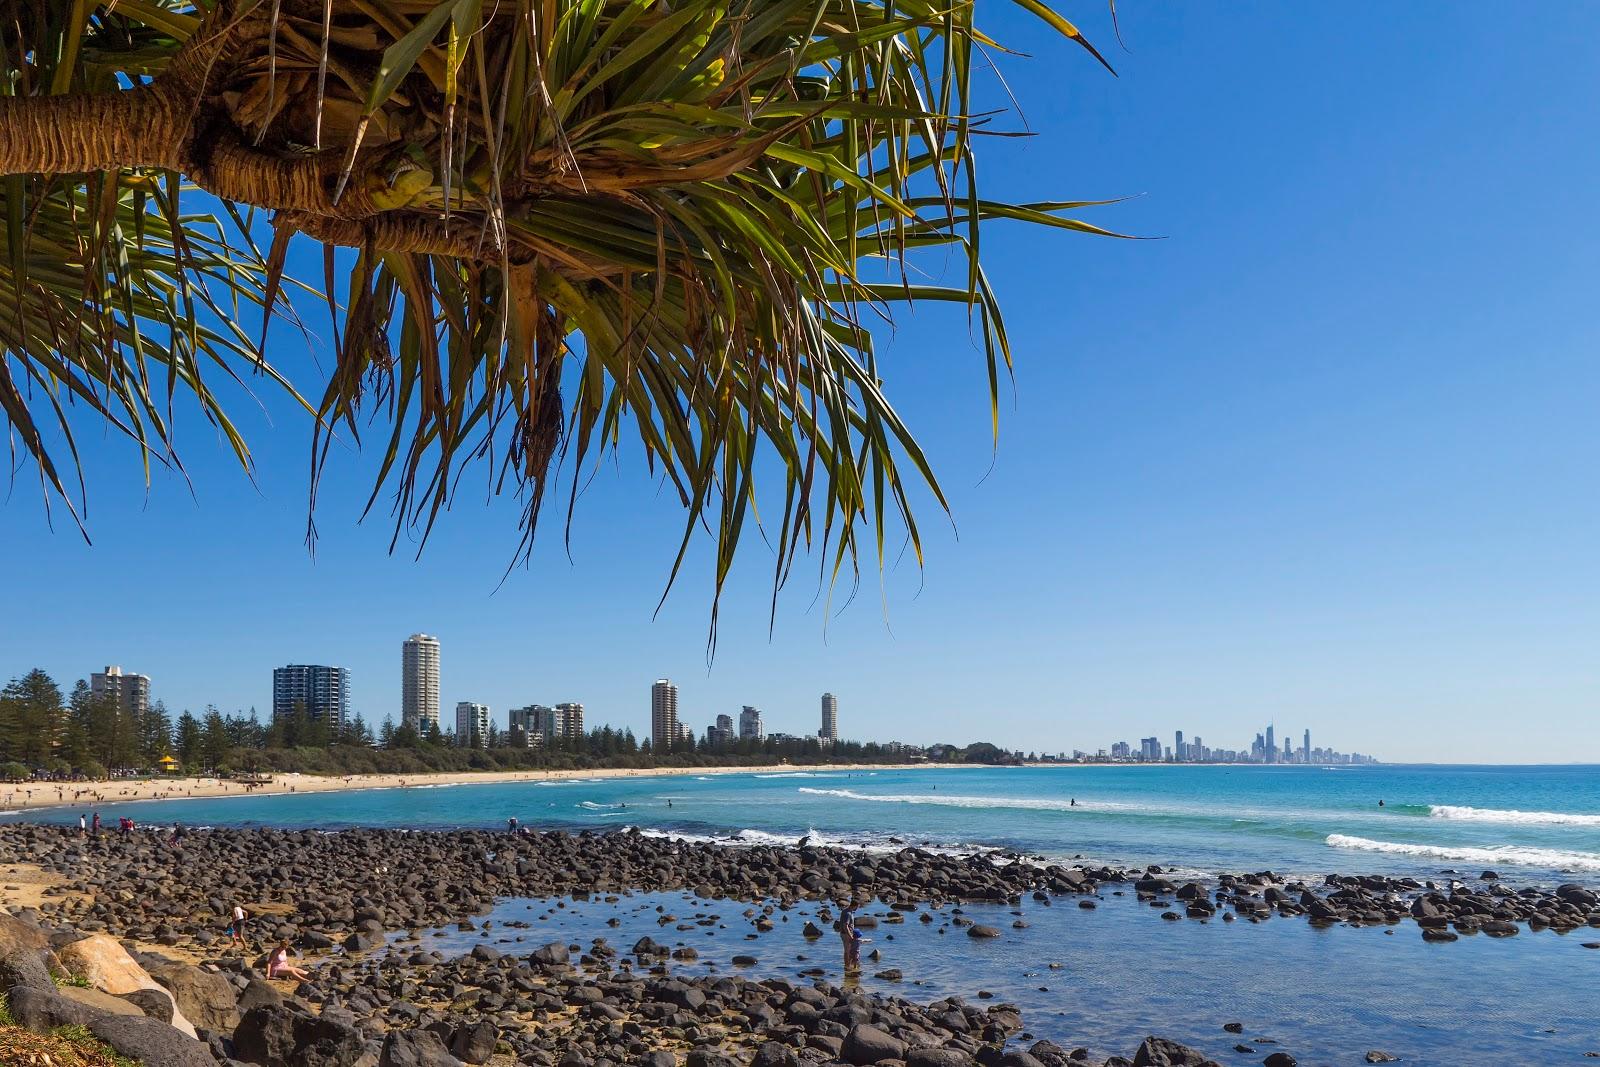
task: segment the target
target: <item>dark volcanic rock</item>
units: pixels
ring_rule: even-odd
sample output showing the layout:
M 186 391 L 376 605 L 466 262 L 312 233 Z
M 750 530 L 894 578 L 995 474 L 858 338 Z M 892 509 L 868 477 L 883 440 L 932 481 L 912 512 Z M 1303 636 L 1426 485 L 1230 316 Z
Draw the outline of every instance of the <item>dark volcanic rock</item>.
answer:
M 905 1054 L 905 1044 L 870 1024 L 858 1024 L 851 1029 L 844 1041 L 841 1051 L 846 1061 L 859 1067 L 865 1067 L 887 1060 L 902 1060 Z
M 1196 1050 L 1173 1041 L 1150 1035 L 1139 1047 L 1132 1061 L 1133 1067 L 1202 1067 L 1209 1062 L 1205 1056 Z
M 216 1067 L 217 1062 L 207 1045 L 167 1024 L 150 1017 L 103 1014 L 87 1024 L 90 1032 L 122 1055 L 150 1065 L 165 1067 Z
M 396 1030 L 389 1033 L 384 1041 L 379 1061 L 379 1067 L 461 1067 L 461 1062 L 447 1050 L 439 1035 L 430 1030 Z

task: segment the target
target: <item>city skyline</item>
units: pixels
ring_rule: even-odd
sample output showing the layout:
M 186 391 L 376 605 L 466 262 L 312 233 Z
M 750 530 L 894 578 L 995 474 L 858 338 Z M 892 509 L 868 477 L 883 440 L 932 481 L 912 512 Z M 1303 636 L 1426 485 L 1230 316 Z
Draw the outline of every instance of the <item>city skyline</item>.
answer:
M 675 746 L 701 738 L 717 744 L 769 737 L 788 739 L 818 738 L 825 744 L 842 739 L 919 746 L 987 741 L 1003 749 L 1049 760 L 1174 763 L 1332 764 L 1394 762 L 1369 753 L 1311 746 L 1312 728 L 1303 726 L 1298 748 L 1287 735 L 1281 747 L 1276 742 L 1276 722 L 1269 722 L 1246 749 L 1207 746 L 1200 735 L 1174 730 L 1172 745 L 1163 745 L 1158 734 L 1140 738 L 1137 744 L 1123 740 L 1095 749 L 1080 749 L 1066 744 L 1004 743 L 987 736 L 906 737 L 864 730 L 856 735 L 839 733 L 839 698 L 830 691 L 820 695 L 821 725 L 815 733 L 767 730 L 761 708 L 744 703 L 737 713 L 711 711 L 704 726 L 697 728 L 693 715 L 683 715 L 679 706 L 679 686 L 664 677 L 653 682 L 646 729 L 638 730 L 625 712 L 618 717 L 596 717 L 590 725 L 629 730 L 658 749 L 665 738 Z M 558 736 L 572 740 L 586 732 L 585 704 L 575 701 L 508 707 L 501 714 L 483 702 L 457 700 L 453 721 L 439 721 L 440 731 L 461 743 L 464 723 L 477 744 L 493 734 L 508 746 L 539 746 Z M 336 701 L 349 696 L 349 671 L 341 667 L 293 665 L 273 669 L 273 716 L 278 715 L 285 672 L 322 672 L 293 677 L 297 694 L 318 683 L 326 693 L 330 673 Z M 402 686 L 414 668 L 413 648 L 426 647 L 432 659 L 421 668 L 437 680 L 442 644 L 438 637 L 417 633 L 403 641 Z M 110 666 L 91 676 L 102 689 L 115 692 L 118 678 L 140 696 L 118 698 L 150 702 L 151 678 Z M 374 733 L 386 715 L 371 716 L 358 708 L 347 711 L 350 718 L 360 715 Z M 391 721 L 398 726 L 405 720 L 390 713 Z M 173 714 L 190 709 L 168 708 Z M 317 717 L 306 700 L 308 714 Z M 247 713 L 251 708 L 227 709 Z

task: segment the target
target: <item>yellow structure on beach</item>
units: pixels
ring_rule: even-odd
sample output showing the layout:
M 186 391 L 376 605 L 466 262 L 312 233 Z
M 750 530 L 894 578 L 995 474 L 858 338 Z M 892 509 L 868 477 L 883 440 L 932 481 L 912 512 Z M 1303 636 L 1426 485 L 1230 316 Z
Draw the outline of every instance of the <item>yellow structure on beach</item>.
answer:
M 164 755 L 158 760 L 162 773 L 167 774 L 176 774 L 181 773 L 181 766 L 177 760 L 169 755 Z

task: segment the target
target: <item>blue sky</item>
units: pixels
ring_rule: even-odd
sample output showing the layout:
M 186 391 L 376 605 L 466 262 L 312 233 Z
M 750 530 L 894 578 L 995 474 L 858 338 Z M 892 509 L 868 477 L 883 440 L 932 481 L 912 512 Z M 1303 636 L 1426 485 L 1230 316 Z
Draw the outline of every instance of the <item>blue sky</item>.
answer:
M 570 562 L 552 523 L 528 566 L 499 583 L 515 542 L 516 506 L 465 490 L 417 562 L 406 544 L 391 558 L 384 515 L 357 526 L 372 459 L 336 454 L 321 501 L 316 558 L 303 546 L 309 425 L 275 397 L 239 415 L 259 458 L 256 485 L 239 476 L 207 426 L 191 418 L 179 431 L 193 486 L 158 473 L 147 494 L 129 447 L 88 430 L 91 548 L 63 523 L 46 528 L 31 470 L 19 475 L 0 516 L 6 550 L 0 675 L 42 666 L 68 682 L 110 662 L 149 674 L 168 707 L 268 708 L 273 665 L 330 661 L 352 669 L 357 706 L 372 721 L 398 709 L 400 640 L 419 629 L 442 638 L 442 700 L 515 704 L 581 699 L 593 720 L 646 728 L 650 681 L 670 675 L 695 726 L 749 702 L 764 708 L 769 729 L 814 731 L 820 692 L 837 692 L 845 734 L 1070 750 L 1182 728 L 1214 745 L 1243 745 L 1262 726 L 1394 760 L 1600 761 L 1594 714 L 1600 687 L 1600 525 L 1596 282 L 1600 275 L 1600 128 L 1597 6 L 1548 4 L 1522 13 L 1475 3 L 1336 7 L 1276 4 L 1122 5 L 1123 52 L 1097 3 L 1071 9 L 1120 71 L 1116 79 L 1003 3 L 983 4 L 993 34 L 1038 55 L 1001 63 L 1035 139 L 992 141 L 982 174 L 992 195 L 1015 199 L 1136 197 L 1092 219 L 1161 241 L 1123 242 L 997 226 L 985 239 L 986 266 L 1005 303 L 1019 365 L 997 452 L 991 449 L 982 357 L 958 312 L 919 306 L 884 343 L 888 393 L 925 442 L 954 504 L 953 528 L 923 499 L 927 568 L 900 560 L 846 605 L 801 576 L 786 589 L 768 637 L 769 555 L 753 538 L 725 596 L 717 657 L 707 666 L 708 581 L 702 552 L 656 617 L 680 513 L 627 452 L 597 477 L 578 507 Z M 315 393 L 317 354 L 282 332 L 272 357 Z

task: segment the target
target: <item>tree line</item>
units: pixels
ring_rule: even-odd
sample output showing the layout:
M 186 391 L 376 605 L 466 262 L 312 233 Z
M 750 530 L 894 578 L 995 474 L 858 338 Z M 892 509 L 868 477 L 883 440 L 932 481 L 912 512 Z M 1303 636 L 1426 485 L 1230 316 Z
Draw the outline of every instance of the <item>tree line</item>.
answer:
M 873 743 L 838 741 L 825 748 L 815 736 L 715 741 L 702 737 L 666 752 L 654 752 L 648 739 L 639 742 L 631 730 L 600 726 L 576 737 L 553 737 L 536 747 L 512 746 L 509 732 L 492 725 L 481 746 L 463 746 L 433 723 L 420 730 L 386 717 L 374 732 L 359 713 L 341 726 L 310 715 L 298 704 L 290 714 L 263 721 L 254 712 L 225 714 L 210 705 L 198 716 L 185 709 L 174 717 L 159 700 L 141 714 L 79 680 L 67 696 L 47 672 L 35 668 L 0 690 L 0 778 L 19 779 L 38 773 L 95 778 L 153 772 L 170 755 L 186 773 L 304 772 L 325 774 L 410 773 L 441 771 L 687 766 L 910 762 L 903 752 Z M 941 760 L 966 762 L 1007 763 L 1008 755 L 991 744 L 935 747 Z

